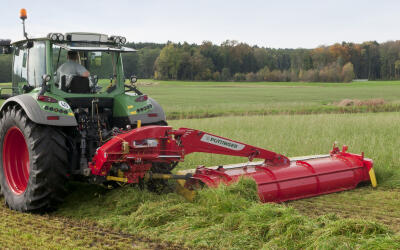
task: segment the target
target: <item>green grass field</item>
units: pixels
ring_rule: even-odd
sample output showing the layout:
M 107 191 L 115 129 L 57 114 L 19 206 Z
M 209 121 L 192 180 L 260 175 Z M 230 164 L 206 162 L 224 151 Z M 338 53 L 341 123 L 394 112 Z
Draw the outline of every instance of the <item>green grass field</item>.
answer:
M 301 114 L 359 112 L 394 111 L 400 111 L 400 81 L 364 82 L 358 82 L 345 84 L 341 83 L 299 83 L 241 82 L 192 82 L 170 81 L 139 80 L 139 89 L 159 102 L 164 108 L 169 119 L 201 118 L 218 116 L 280 114 Z M 382 99 L 387 103 L 381 106 L 360 106 L 340 107 L 334 104 L 344 99 L 357 99 L 361 100 Z M 108 80 L 101 80 L 100 84 L 107 85 Z M 4 83 L 0 86 L 7 86 L 10 84 Z
M 71 221 L 71 229 L 67 232 L 71 240 L 64 242 L 68 247 L 88 247 L 83 242 L 96 242 L 100 228 L 138 239 L 150 238 L 156 242 L 170 242 L 165 246 L 186 246 L 190 248 L 257 249 L 292 249 L 307 248 L 330 249 L 344 248 L 375 249 L 400 249 L 400 153 L 400 113 L 395 111 L 400 111 L 400 82 L 367 82 L 346 84 L 326 83 L 260 83 L 166 82 L 142 80 L 139 88 L 158 101 L 165 109 L 173 127 L 186 127 L 198 129 L 275 151 L 290 156 L 296 156 L 328 153 L 335 141 L 349 146 L 349 151 L 356 153 L 365 152 L 366 157 L 373 159 L 379 187 L 374 189 L 367 185 L 354 190 L 275 205 L 258 203 L 254 183 L 244 181 L 235 186 L 201 191 L 194 202 L 188 202 L 175 193 L 157 195 L 137 188 L 127 187 L 111 190 L 107 190 L 99 186 L 74 183 L 70 186 L 71 193 L 58 212 L 51 215 L 51 219 Z M 20 222 L 19 213 L 6 213 L 9 219 L 0 223 L 0 237 L 9 240 L 17 235 L 28 244 L 35 246 L 56 247 L 60 245 L 44 245 L 43 239 L 60 239 L 58 226 L 50 227 L 44 221 L 47 217 L 28 217 Z M 247 161 L 247 159 L 224 156 L 201 154 L 188 155 L 184 163 L 179 164 L 178 169 L 194 168 L 198 165 L 210 166 Z M 384 106 L 339 107 L 334 104 L 344 99 L 368 100 L 377 98 L 386 100 Z M 74 227 L 87 228 L 76 224 L 82 220 L 97 224 L 95 228 L 81 240 L 76 235 L 82 233 Z M 31 220 L 50 228 L 38 234 L 32 230 L 24 233 L 21 228 Z M 112 235 L 96 246 L 104 247 L 116 240 Z M 148 247 L 152 242 L 138 240 L 139 247 Z M 131 242 L 123 237 L 120 247 L 128 247 Z
M 140 89 L 154 98 L 165 108 L 168 119 L 177 119 L 240 115 L 259 114 L 300 114 L 357 112 L 374 111 L 377 107 L 340 107 L 333 104 L 345 99 L 357 99 L 361 100 L 376 99 L 384 99 L 387 104 L 379 107 L 377 111 L 400 111 L 400 81 L 384 82 L 361 82 L 345 84 L 341 83 L 292 83 L 240 82 L 196 82 L 158 81 L 142 80 Z

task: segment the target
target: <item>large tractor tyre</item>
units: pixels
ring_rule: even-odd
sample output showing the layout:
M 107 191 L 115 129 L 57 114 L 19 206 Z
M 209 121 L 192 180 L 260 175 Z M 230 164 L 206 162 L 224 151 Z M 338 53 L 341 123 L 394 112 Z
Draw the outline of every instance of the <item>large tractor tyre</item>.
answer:
M 66 193 L 67 170 L 68 164 L 68 149 L 66 145 L 66 138 L 60 130 L 54 127 L 40 125 L 36 124 L 29 120 L 22 109 L 18 107 L 9 107 L 2 115 L 0 122 L 0 183 L 6 205 L 11 209 L 23 212 L 46 212 L 54 210 L 63 199 Z

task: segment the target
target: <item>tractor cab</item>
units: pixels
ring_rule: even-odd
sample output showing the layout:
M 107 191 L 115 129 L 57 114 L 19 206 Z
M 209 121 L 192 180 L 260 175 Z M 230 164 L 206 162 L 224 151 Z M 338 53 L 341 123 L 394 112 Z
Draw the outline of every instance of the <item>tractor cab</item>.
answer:
M 113 117 L 111 126 L 122 127 L 129 125 L 136 126 L 139 119 L 143 124 L 166 124 L 164 111 L 156 101 L 141 92 L 136 86 L 136 76 L 125 77 L 123 66 L 123 55 L 127 53 L 135 53 L 135 49 L 125 47 L 126 38 L 119 36 L 108 36 L 103 34 L 75 32 L 63 34 L 59 33 L 51 33 L 42 38 L 30 38 L 12 43 L 10 47 L 13 54 L 12 87 L 12 97 L 18 98 L 22 95 L 28 95 L 38 102 L 37 113 L 57 110 L 61 113 L 53 120 L 36 120 L 38 123 L 63 126 L 74 126 L 78 123 L 75 120 L 78 108 L 87 108 L 92 110 L 97 104 L 99 111 Z M 87 76 L 63 74 L 60 69 L 65 63 L 71 63 L 67 58 L 68 52 L 74 52 L 77 56 L 73 63 L 78 65 L 91 74 Z M 69 107 L 68 109 L 56 107 L 59 102 L 66 103 L 65 107 Z M 45 119 L 49 114 L 42 115 Z
M 57 33 L 50 33 L 46 38 L 30 39 L 17 42 L 12 44 L 14 53 L 13 76 L 13 94 L 20 94 L 29 92 L 36 88 L 41 88 L 42 84 L 47 85 L 48 90 L 53 93 L 59 95 L 72 94 L 100 94 L 109 95 L 124 93 L 124 89 L 128 88 L 129 90 L 136 89 L 132 81 L 130 86 L 125 86 L 125 78 L 123 69 L 122 56 L 123 53 L 132 53 L 137 50 L 122 46 L 126 41 L 125 37 L 113 36 L 109 37 L 103 34 L 87 33 L 69 33 L 65 34 Z M 68 61 L 67 56 L 68 52 L 74 52 L 78 55 L 74 63 L 78 63 L 90 72 L 90 76 L 83 77 L 79 75 L 62 75 L 58 71 L 62 65 Z M 48 80 L 44 82 L 43 75 L 49 75 Z M 99 84 L 98 79 L 104 79 Z M 135 76 L 130 79 L 135 80 Z
M 85 33 L 74 33 L 62 34 L 52 33 L 47 36 L 52 40 L 51 46 L 54 82 L 55 87 L 65 92 L 76 94 L 103 93 L 111 93 L 119 89 L 123 90 L 124 86 L 125 76 L 123 75 L 122 60 L 121 54 L 135 52 L 136 50 L 122 46 L 127 40 L 123 37 L 109 37 L 103 34 Z M 73 63 L 77 63 L 84 67 L 90 73 L 90 77 L 84 77 L 77 75 L 62 75 L 60 69 L 64 63 L 68 63 L 67 54 L 75 51 L 76 59 Z M 98 85 L 98 78 L 110 80 L 108 81 L 103 81 Z

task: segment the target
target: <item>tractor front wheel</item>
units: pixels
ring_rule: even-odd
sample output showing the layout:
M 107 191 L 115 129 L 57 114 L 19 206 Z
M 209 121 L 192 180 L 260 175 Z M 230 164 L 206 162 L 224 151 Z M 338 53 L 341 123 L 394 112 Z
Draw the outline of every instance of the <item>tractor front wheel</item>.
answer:
M 22 109 L 18 107 L 9 107 L 2 115 L 0 122 L 0 183 L 6 204 L 11 209 L 24 212 L 42 212 L 53 210 L 63 199 L 66 193 L 65 185 L 67 178 L 66 174 L 68 163 L 68 149 L 66 145 L 66 139 L 62 132 L 58 129 L 53 127 L 40 125 L 36 124 L 29 120 Z

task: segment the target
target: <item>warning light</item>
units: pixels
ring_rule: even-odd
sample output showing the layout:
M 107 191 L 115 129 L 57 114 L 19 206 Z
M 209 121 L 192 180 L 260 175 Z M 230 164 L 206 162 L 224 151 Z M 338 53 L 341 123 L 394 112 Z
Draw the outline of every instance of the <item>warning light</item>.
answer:
M 22 8 L 20 11 L 20 18 L 23 20 L 27 19 L 27 13 L 26 9 Z

